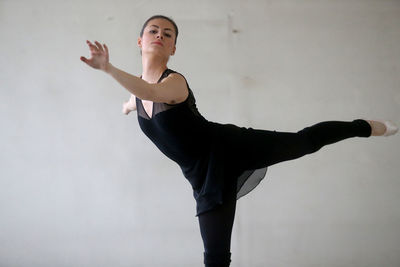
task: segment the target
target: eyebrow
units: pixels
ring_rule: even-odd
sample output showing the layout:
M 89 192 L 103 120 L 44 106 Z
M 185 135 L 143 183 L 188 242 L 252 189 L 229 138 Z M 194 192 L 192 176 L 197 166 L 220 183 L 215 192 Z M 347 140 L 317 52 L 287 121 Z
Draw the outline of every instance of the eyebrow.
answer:
M 153 26 L 157 28 L 161 28 L 160 27 L 156 25 L 152 25 L 149 27 Z M 165 28 L 165 30 L 171 30 L 171 31 L 173 30 L 169 28 Z

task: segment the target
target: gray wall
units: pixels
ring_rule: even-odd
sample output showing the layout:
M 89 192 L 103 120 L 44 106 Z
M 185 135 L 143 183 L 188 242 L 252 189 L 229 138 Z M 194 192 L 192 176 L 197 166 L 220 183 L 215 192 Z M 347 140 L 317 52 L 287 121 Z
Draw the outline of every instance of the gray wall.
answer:
M 0 267 L 29 266 L 89 266 L 202 266 L 202 244 L 191 189 L 177 165 L 163 156 L 139 129 L 135 112 L 126 116 L 121 113 L 122 104 L 130 94 L 109 76 L 86 66 L 78 57 L 90 55 L 85 40 L 97 40 L 109 46 L 111 63 L 137 76 L 141 74 L 141 61 L 136 42 L 142 23 L 151 15 L 160 13 L 173 17 L 181 28 L 176 55 L 170 59 L 169 67 L 184 74 L 195 94 L 201 113 L 209 120 L 271 130 L 296 131 L 323 120 L 352 120 L 356 118 L 389 119 L 400 124 L 400 0 L 383 0 L 319 1 L 313 0 L 227 1 L 54 1 L 0 0 Z M 399 135 L 388 138 L 350 139 L 325 148 L 317 153 L 271 167 L 265 180 L 250 194 L 238 201 L 232 240 L 232 267 L 272 266 L 276 267 L 309 266 L 400 266 L 400 194 Z

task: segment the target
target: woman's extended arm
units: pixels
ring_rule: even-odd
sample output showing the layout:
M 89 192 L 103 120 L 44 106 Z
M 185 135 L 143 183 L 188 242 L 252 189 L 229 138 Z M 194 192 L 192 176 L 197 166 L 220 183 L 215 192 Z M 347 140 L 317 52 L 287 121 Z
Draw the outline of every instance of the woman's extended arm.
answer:
M 117 81 L 126 89 L 133 94 L 143 100 L 149 100 L 155 102 L 162 102 L 171 104 L 178 103 L 186 99 L 188 93 L 185 79 L 181 75 L 177 74 L 171 74 L 160 83 L 151 84 L 143 80 L 139 77 L 130 74 L 115 67 L 110 63 L 108 63 L 104 71 L 109 74 Z
M 125 72 L 113 66 L 109 61 L 109 54 L 107 46 L 104 43 L 104 47 L 96 41 L 94 46 L 90 41 L 87 41 L 91 52 L 92 58 L 88 59 L 81 57 L 81 60 L 93 68 L 102 70 L 111 75 L 116 80 L 126 89 L 137 97 L 144 100 L 149 100 L 155 102 L 162 102 L 171 104 L 180 102 L 187 98 L 188 92 L 185 79 L 181 75 L 173 73 L 166 78 L 161 83 L 151 84 L 138 77 Z

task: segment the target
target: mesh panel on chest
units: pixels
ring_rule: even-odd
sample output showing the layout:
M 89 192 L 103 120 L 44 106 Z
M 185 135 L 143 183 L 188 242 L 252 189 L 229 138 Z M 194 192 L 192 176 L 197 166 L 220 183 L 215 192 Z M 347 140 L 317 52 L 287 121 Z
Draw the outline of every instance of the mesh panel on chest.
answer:
M 156 116 L 158 113 L 169 110 L 170 109 L 176 107 L 173 105 L 169 105 L 165 103 L 153 103 L 152 117 Z M 141 101 L 138 101 L 141 103 L 137 103 L 137 109 L 138 115 L 142 117 L 142 118 L 149 119 L 150 117 L 146 112 L 143 105 Z

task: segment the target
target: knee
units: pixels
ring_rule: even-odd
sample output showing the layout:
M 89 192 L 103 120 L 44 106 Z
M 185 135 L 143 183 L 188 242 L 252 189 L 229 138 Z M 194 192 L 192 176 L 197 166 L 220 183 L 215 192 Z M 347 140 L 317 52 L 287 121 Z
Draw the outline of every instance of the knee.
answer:
M 231 254 L 230 252 L 224 253 L 216 253 L 204 252 L 204 263 L 206 267 L 227 267 L 230 265 L 231 259 Z
M 302 130 L 297 132 L 298 136 L 299 136 L 304 147 L 303 148 L 305 152 L 305 154 L 310 154 L 315 152 L 319 150 L 321 147 L 315 139 L 311 130 L 310 127 L 307 127 Z

